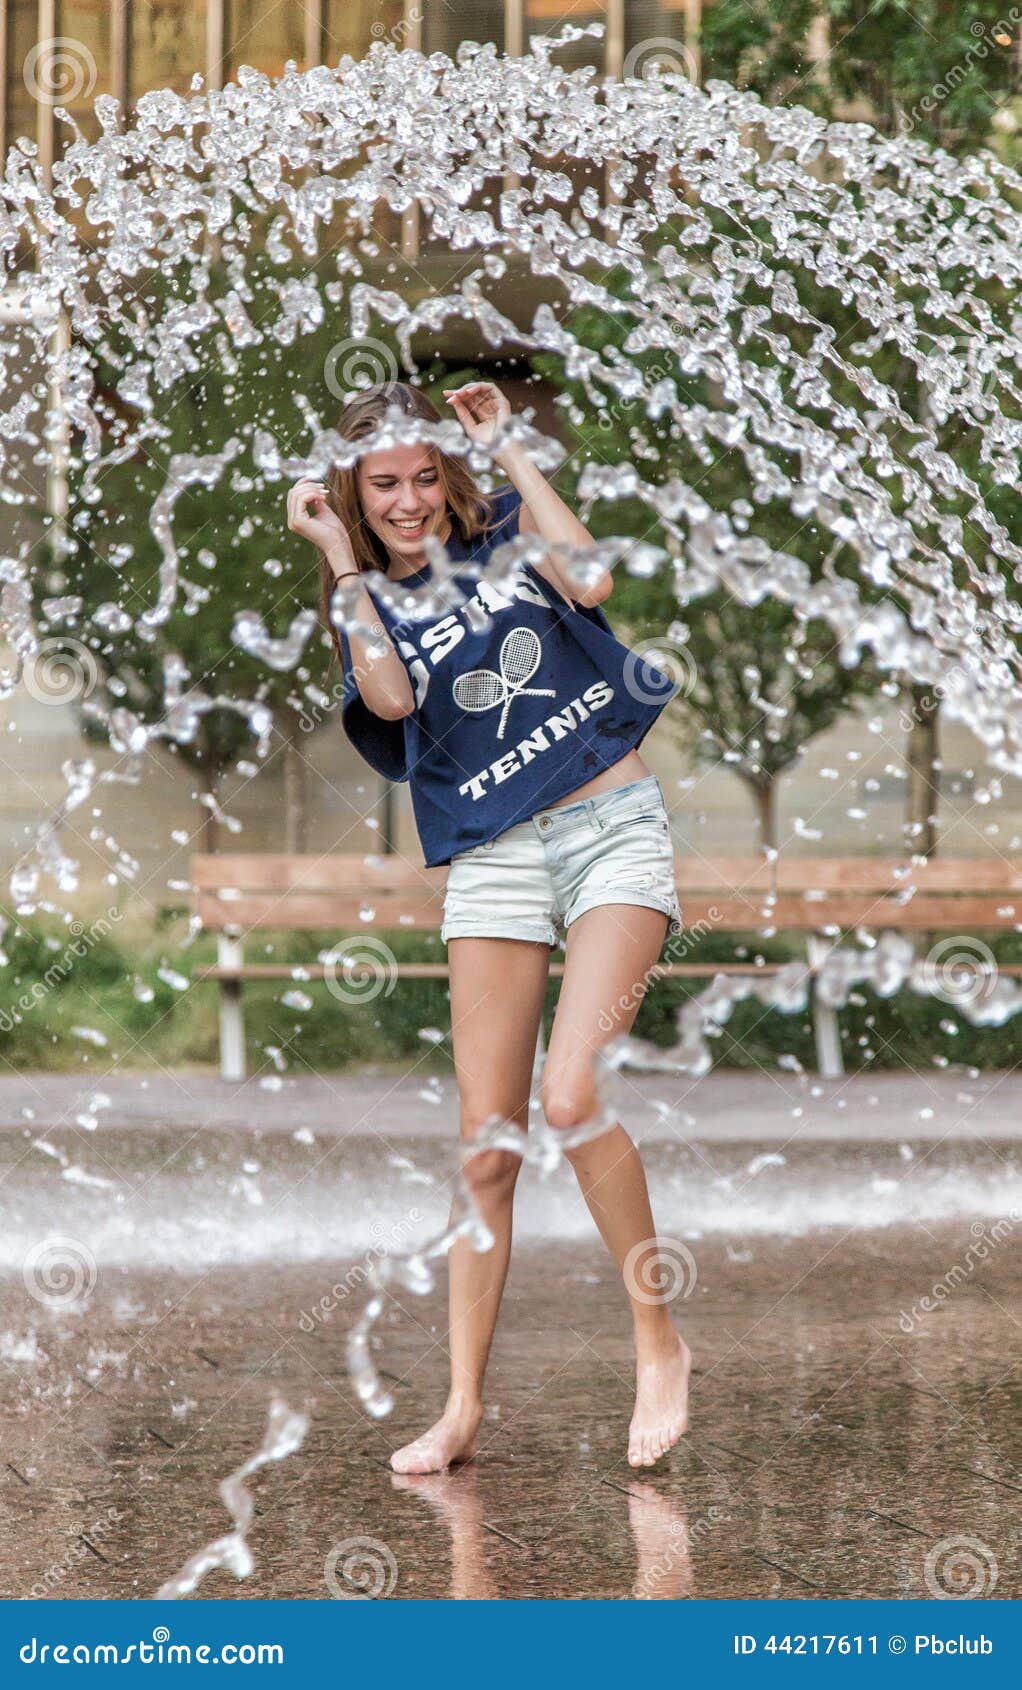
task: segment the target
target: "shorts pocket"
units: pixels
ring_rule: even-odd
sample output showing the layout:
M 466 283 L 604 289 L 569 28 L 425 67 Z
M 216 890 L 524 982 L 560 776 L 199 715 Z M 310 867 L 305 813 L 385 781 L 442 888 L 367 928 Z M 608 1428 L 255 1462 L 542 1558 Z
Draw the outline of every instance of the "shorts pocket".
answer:
M 651 806 L 638 811 L 625 811 L 621 813 L 604 817 L 602 824 L 608 831 L 617 832 L 632 828 L 641 828 L 658 830 L 667 838 L 671 837 L 670 822 L 665 809 L 661 807 Z

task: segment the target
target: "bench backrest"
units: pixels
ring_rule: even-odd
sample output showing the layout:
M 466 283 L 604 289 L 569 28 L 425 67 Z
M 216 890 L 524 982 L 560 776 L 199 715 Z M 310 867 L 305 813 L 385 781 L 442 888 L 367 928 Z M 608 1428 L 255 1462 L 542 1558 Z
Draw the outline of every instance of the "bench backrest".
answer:
M 681 855 L 676 858 L 677 885 L 687 928 L 703 923 L 712 931 L 807 931 L 894 928 L 962 932 L 1022 928 L 1022 858 L 938 858 L 923 862 L 875 858 L 787 858 L 772 864 L 759 857 L 703 858 Z M 397 855 L 214 854 L 190 859 L 195 910 L 204 927 L 214 930 L 375 928 L 437 931 L 441 924 L 447 868 L 424 869 Z

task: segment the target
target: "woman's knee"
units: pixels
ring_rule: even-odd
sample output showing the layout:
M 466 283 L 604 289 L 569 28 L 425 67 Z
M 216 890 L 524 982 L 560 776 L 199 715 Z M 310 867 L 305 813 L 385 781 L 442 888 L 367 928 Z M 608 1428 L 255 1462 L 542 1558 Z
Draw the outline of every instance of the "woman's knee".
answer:
M 485 1202 L 511 1201 L 521 1164 L 521 1157 L 510 1151 L 497 1149 L 483 1149 L 472 1154 L 470 1146 L 465 1146 L 464 1174 L 467 1184 L 475 1197 Z
M 487 1147 L 484 1143 L 476 1153 L 471 1152 L 472 1141 L 504 1126 L 528 1131 L 528 1101 L 506 1113 L 482 1101 L 462 1098 L 461 1131 L 464 1174 L 475 1196 L 497 1200 L 511 1197 L 521 1165 L 521 1157 L 509 1148 Z
M 544 1073 L 541 1085 L 541 1099 L 545 1118 L 552 1129 L 565 1130 L 579 1126 L 589 1121 L 598 1113 L 600 1105 L 591 1066 L 554 1070 L 550 1074 Z

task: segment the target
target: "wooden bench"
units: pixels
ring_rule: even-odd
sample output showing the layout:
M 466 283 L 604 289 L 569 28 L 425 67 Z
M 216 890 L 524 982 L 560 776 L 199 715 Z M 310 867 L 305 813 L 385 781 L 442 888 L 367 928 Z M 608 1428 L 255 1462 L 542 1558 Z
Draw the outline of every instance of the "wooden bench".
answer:
M 921 863 L 875 858 L 794 858 L 767 864 L 761 857 L 702 859 L 679 855 L 675 864 L 686 933 L 804 934 L 813 979 L 829 950 L 859 926 L 873 933 L 890 928 L 910 934 L 1004 932 L 1022 926 L 1022 860 L 937 858 Z M 218 964 L 196 971 L 195 979 L 216 980 L 220 991 L 219 1027 L 222 1078 L 233 1081 L 245 1078 L 245 1050 L 241 995 L 244 980 L 323 979 L 329 964 L 246 963 L 244 938 L 261 930 L 338 932 L 339 938 L 398 932 L 439 932 L 447 870 L 418 868 L 400 856 L 220 854 L 192 856 L 193 909 L 203 927 L 218 934 Z M 813 994 L 814 1029 L 819 1072 L 833 1078 L 844 1072 L 836 1011 Z M 658 978 L 775 975 L 784 963 L 666 963 L 657 967 Z M 394 972 L 403 979 L 447 979 L 447 960 L 435 962 L 397 962 Z M 562 976 L 564 962 L 551 962 L 550 975 Z M 1001 968 L 1005 974 L 1022 974 L 1022 964 Z

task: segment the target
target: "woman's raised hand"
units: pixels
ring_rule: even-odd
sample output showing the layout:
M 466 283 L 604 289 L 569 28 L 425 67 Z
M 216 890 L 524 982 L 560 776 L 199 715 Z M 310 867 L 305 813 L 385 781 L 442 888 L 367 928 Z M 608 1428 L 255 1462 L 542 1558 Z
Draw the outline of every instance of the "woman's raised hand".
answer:
M 511 416 L 511 405 L 507 398 L 495 384 L 490 382 L 473 382 L 454 390 L 444 390 L 446 400 L 452 407 L 468 438 L 485 445 L 491 445 L 504 422 Z
M 302 479 L 293 485 L 287 494 L 287 526 L 290 531 L 309 541 L 325 553 L 339 547 L 351 552 L 347 534 L 340 519 L 327 503 L 327 490 L 324 484 L 308 479 Z

